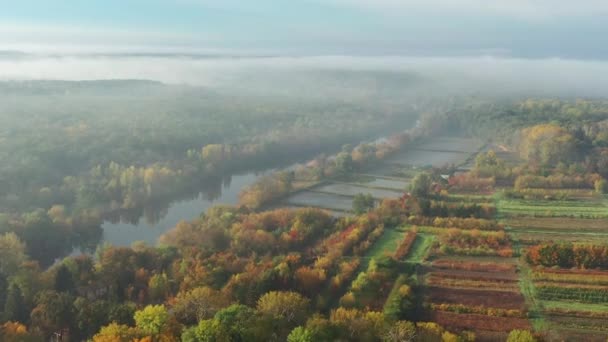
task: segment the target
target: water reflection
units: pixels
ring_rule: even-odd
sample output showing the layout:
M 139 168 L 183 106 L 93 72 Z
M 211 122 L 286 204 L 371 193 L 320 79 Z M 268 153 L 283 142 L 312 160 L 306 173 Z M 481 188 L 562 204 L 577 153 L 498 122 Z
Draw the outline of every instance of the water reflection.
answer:
M 182 220 L 193 220 L 213 205 L 220 204 L 237 204 L 239 194 L 242 188 L 254 183 L 261 173 L 250 172 L 245 174 L 223 177 L 206 182 L 193 192 L 183 195 L 180 199 L 163 203 L 151 203 L 141 208 L 130 210 L 121 210 L 109 215 L 102 226 L 103 232 L 103 241 L 118 246 L 128 246 L 137 241 L 143 241 L 151 245 L 155 245 L 158 239 L 162 234 Z

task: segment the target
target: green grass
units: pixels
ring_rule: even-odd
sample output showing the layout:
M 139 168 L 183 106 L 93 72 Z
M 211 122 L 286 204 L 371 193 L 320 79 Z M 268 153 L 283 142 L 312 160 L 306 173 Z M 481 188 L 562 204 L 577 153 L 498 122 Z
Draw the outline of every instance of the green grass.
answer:
M 409 254 L 406 259 L 407 262 L 422 263 L 430 250 L 433 242 L 436 236 L 420 233 L 419 232 Z
M 555 201 L 533 200 L 500 200 L 498 203 L 498 211 L 501 216 L 524 216 L 547 217 L 568 217 L 591 218 L 608 218 L 608 209 L 604 202 L 591 202 Z
M 383 234 L 370 249 L 364 257 L 375 258 L 379 257 L 383 255 L 387 252 L 392 253 L 396 250 L 399 244 L 404 237 L 405 233 L 394 229 L 386 229 Z
M 584 303 L 574 302 L 552 301 L 542 301 L 542 306 L 546 309 L 559 309 L 580 311 L 597 312 L 608 312 L 608 304 L 600 304 Z
M 543 304 L 538 299 L 535 287 L 532 280 L 532 271 L 525 262 L 521 261 L 519 274 L 520 276 L 519 282 L 520 286 L 520 290 L 525 299 L 527 305 L 529 318 L 535 331 L 540 332 L 546 331 L 549 329 L 549 325 L 543 313 Z M 515 246 L 519 253 L 520 246 Z

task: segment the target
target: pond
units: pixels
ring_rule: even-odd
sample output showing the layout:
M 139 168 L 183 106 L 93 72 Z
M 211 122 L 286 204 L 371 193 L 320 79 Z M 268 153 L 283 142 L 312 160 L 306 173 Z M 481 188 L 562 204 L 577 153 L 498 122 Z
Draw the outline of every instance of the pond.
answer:
M 398 198 L 402 196 L 402 192 L 390 190 L 372 188 L 361 186 L 343 183 L 334 183 L 311 189 L 316 192 L 330 193 L 345 196 L 354 196 L 358 194 L 371 194 L 374 198 L 378 199 L 389 198 Z
M 327 209 L 331 209 L 339 211 L 348 211 L 352 209 L 352 198 L 338 195 L 321 193 L 309 191 L 302 191 L 291 196 L 285 202 L 289 205 L 302 206 L 307 207 L 307 206 Z

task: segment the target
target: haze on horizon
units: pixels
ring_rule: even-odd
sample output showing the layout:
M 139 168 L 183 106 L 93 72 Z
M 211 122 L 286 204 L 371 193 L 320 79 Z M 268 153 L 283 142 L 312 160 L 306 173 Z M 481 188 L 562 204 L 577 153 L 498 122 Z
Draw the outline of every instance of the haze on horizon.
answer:
M 608 85 L 604 76 L 608 71 L 608 47 L 601 44 L 601 38 L 608 35 L 608 3 L 596 0 L 574 3 L 569 1 L 525 0 L 487 2 L 480 0 L 296 0 L 288 3 L 276 0 L 250 2 L 231 0 L 126 0 L 90 1 L 64 0 L 51 2 L 25 0 L 4 4 L 0 17 L 0 80 L 41 79 L 60 80 L 147 79 L 166 83 L 211 86 L 241 85 L 245 73 L 255 73 L 257 79 L 274 73 L 314 69 L 385 70 L 411 72 L 453 89 L 472 91 L 492 90 L 529 92 L 544 95 L 603 96 Z

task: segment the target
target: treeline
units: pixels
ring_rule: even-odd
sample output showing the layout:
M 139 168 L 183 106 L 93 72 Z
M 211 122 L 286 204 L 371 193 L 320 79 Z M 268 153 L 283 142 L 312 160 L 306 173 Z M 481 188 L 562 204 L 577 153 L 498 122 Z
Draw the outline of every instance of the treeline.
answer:
M 449 217 L 466 218 L 471 217 L 475 218 L 490 219 L 494 218 L 496 214 L 496 208 L 494 204 L 488 203 L 472 203 L 464 201 L 459 202 L 428 200 L 420 200 L 419 203 L 423 215 L 431 217 Z
M 239 204 L 252 208 L 258 208 L 267 203 L 284 196 L 293 190 L 295 182 L 313 182 L 328 178 L 348 175 L 354 171 L 359 170 L 365 166 L 383 159 L 397 151 L 404 149 L 412 139 L 420 134 L 418 129 L 396 134 L 375 143 L 361 143 L 354 147 L 345 144 L 339 154 L 327 156 L 320 156 L 305 164 L 297 166 L 291 171 L 278 171 L 262 178 L 254 184 L 242 190 L 239 197 Z
M 526 256 L 528 262 L 534 265 L 539 265 L 547 267 L 553 267 L 570 268 L 574 267 L 582 269 L 608 269 L 608 246 L 602 245 L 562 243 L 545 243 L 530 247 L 527 251 Z
M 451 255 L 489 256 L 512 257 L 514 253 L 509 239 L 504 231 L 490 232 L 483 232 L 476 230 L 468 231 L 452 228 L 440 236 L 438 250 L 440 254 Z

